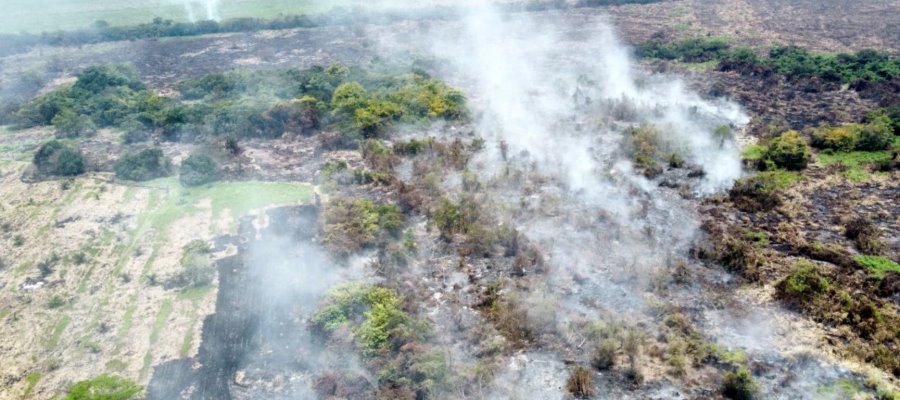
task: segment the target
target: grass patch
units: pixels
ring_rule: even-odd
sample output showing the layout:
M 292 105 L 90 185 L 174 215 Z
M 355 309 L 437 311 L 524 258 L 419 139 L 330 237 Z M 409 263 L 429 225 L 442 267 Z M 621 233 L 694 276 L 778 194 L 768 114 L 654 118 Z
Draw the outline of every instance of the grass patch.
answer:
M 769 171 L 761 172 L 757 175 L 759 179 L 765 182 L 768 189 L 772 190 L 777 189 L 784 189 L 789 187 L 801 178 L 800 173 L 783 170 L 775 170 L 773 171 Z
M 180 300 L 199 301 L 205 298 L 210 292 L 213 286 L 201 286 L 197 287 L 189 287 L 182 290 L 178 293 L 178 299 Z
M 765 146 L 757 145 L 751 145 L 743 148 L 741 155 L 743 160 L 757 161 L 763 159 L 767 150 Z
M 843 172 L 843 176 L 852 181 L 858 182 L 867 180 L 872 176 L 871 172 L 867 170 L 867 167 L 873 164 L 890 160 L 892 156 L 891 151 L 864 152 L 866 151 L 854 151 L 850 152 L 821 152 L 817 154 L 818 162 L 823 166 L 828 166 L 840 164 L 846 167 L 846 171 Z
M 126 309 L 123 319 L 123 322 L 118 331 L 117 336 L 120 340 L 125 337 L 129 331 L 133 323 L 133 316 L 137 306 L 136 301 L 136 296 L 134 293 L 129 300 L 129 305 Z
M 30 374 L 25 378 L 26 386 L 22 396 L 29 397 L 31 394 L 34 388 L 42 377 L 39 372 L 34 372 Z
M 167 320 L 172 310 L 172 300 L 166 300 L 161 307 L 159 312 L 156 317 L 152 330 L 150 337 L 150 341 L 151 345 L 156 343 L 159 338 L 159 335 Z
M 884 277 L 885 274 L 889 272 L 900 273 L 900 265 L 892 260 L 881 256 L 858 256 L 854 258 L 857 262 L 866 267 L 873 276 L 880 278 Z
M 158 210 L 151 214 L 151 226 L 155 229 L 164 229 L 171 225 L 174 221 L 184 216 L 194 214 L 200 210 L 195 206 L 202 201 L 208 199 L 211 203 L 212 212 L 215 217 L 223 216 L 226 210 L 231 217 L 237 218 L 252 210 L 274 205 L 281 205 L 299 202 L 306 202 L 312 197 L 313 189 L 309 184 L 278 182 L 273 183 L 265 182 L 222 182 L 204 186 L 188 188 L 182 187 L 174 177 L 151 181 L 149 185 L 168 190 L 168 195 Z
M 687 63 L 683 64 L 688 70 L 696 72 L 703 72 L 712 70 L 718 67 L 720 61 L 716 60 L 710 60 L 705 62 Z
M 858 384 L 850 379 L 842 378 L 828 385 L 822 385 L 817 388 L 816 393 L 822 397 L 840 399 L 849 399 L 856 398 L 856 395 L 862 391 L 862 387 Z
M 71 318 L 68 316 L 64 316 L 58 320 L 53 329 L 47 346 L 51 349 L 55 348 L 57 346 L 61 336 L 71 321 Z

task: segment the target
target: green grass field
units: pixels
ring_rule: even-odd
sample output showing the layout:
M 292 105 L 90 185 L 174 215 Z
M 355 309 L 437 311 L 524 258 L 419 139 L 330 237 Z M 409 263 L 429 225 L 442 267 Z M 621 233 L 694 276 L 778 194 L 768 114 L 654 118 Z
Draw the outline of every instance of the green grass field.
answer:
M 156 17 L 178 21 L 189 21 L 189 9 L 197 20 L 208 20 L 205 0 L 135 0 L 131 1 L 95 0 L 6 0 L 4 9 L 0 16 L 0 33 L 18 33 L 23 32 L 36 33 L 63 30 L 72 30 L 90 27 L 98 20 L 103 20 L 114 26 L 131 25 L 150 22 Z M 362 1 L 358 0 L 219 0 L 218 16 L 223 19 L 242 17 L 270 18 L 283 14 L 287 15 L 300 14 L 316 14 L 328 11 L 336 7 L 375 6 L 388 4 L 387 0 Z

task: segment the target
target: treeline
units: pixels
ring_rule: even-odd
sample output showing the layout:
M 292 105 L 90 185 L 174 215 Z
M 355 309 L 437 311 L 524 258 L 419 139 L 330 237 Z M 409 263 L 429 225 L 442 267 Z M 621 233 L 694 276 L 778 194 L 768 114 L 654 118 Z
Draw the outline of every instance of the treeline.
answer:
M 128 26 L 112 26 L 107 21 L 99 20 L 90 28 L 68 31 L 45 32 L 38 34 L 0 34 L 0 56 L 18 53 L 38 45 L 58 46 L 82 45 L 102 42 L 192 36 L 211 34 L 318 27 L 335 25 L 370 24 L 384 24 L 407 20 L 434 20 L 454 18 L 459 12 L 458 8 L 444 6 L 425 9 L 371 13 L 337 7 L 326 13 L 315 15 L 283 15 L 268 19 L 258 18 L 237 18 L 220 21 L 178 22 L 166 19 L 156 18 L 151 22 Z M 570 7 L 564 0 L 536 0 L 524 2 L 500 5 L 504 12 L 537 11 Z M 574 7 L 597 7 L 627 4 L 642 4 L 658 2 L 665 0 L 580 0 Z
M 417 123 L 432 119 L 457 119 L 466 116 L 466 100 L 461 92 L 421 72 L 400 74 L 378 73 L 337 65 L 326 68 L 316 67 L 304 70 L 292 69 L 261 71 L 240 71 L 212 74 L 181 82 L 178 86 L 184 101 L 160 96 L 146 89 L 132 69 L 122 66 L 91 66 L 79 74 L 74 85 L 63 87 L 40 96 L 22 106 L 12 118 L 20 128 L 52 125 L 60 137 L 87 136 L 103 126 L 123 129 L 125 143 L 141 142 L 156 134 L 165 140 L 195 140 L 203 136 L 221 136 L 275 138 L 289 131 L 308 135 L 323 127 L 337 127 L 349 140 L 378 136 L 394 123 Z
M 858 51 L 854 53 L 818 54 L 797 46 L 775 46 L 762 56 L 751 48 L 732 46 L 726 39 L 718 37 L 702 37 L 670 42 L 659 40 L 651 40 L 638 46 L 636 52 L 639 57 L 665 59 L 693 63 L 717 62 L 719 70 L 732 70 L 741 72 L 772 73 L 791 78 L 815 78 L 827 83 L 836 83 L 881 82 L 900 76 L 900 58 L 887 53 L 868 49 Z

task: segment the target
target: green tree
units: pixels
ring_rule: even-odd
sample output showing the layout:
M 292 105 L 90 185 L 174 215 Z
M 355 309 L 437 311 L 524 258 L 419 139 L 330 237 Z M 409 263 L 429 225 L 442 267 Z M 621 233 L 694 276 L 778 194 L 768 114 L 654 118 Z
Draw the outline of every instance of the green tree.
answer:
M 212 182 L 217 179 L 217 167 L 215 162 L 210 156 L 195 154 L 190 156 L 181 163 L 180 170 L 180 181 L 185 186 L 198 186 Z
M 156 148 L 150 148 L 137 153 L 126 154 L 116 163 L 115 168 L 116 177 L 120 179 L 138 181 L 144 181 L 161 177 L 168 175 L 169 169 L 169 162 L 160 149 Z
M 85 172 L 85 161 L 80 151 L 62 143 L 56 140 L 51 140 L 40 147 L 33 157 L 33 163 L 40 174 L 46 175 L 69 176 L 76 176 Z
M 803 170 L 807 165 L 810 158 L 810 154 L 808 146 L 805 139 L 797 131 L 789 130 L 770 141 L 765 158 L 773 162 L 776 166 L 790 170 Z

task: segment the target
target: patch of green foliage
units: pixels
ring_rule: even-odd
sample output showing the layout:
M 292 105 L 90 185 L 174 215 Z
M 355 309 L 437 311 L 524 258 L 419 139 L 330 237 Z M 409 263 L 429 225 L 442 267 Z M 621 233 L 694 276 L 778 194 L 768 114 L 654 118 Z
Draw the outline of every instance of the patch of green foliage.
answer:
M 86 168 L 84 157 L 79 150 L 58 140 L 52 140 L 43 144 L 35 153 L 33 157 L 33 163 L 39 173 L 43 175 L 64 176 L 75 176 L 83 174 Z
M 661 138 L 660 137 L 661 133 L 655 126 L 649 125 L 644 125 L 629 129 L 630 147 L 630 155 L 636 169 L 643 173 L 646 176 L 650 178 L 657 176 L 662 172 L 662 167 L 660 162 L 661 152 L 659 148 Z
M 817 266 L 807 261 L 799 261 L 793 267 L 791 273 L 787 276 L 783 282 L 783 290 L 790 295 L 802 297 L 807 297 L 822 294 L 828 291 L 831 287 L 831 283 L 827 277 L 823 275 Z
M 778 167 L 796 171 L 804 169 L 807 165 L 810 159 L 810 151 L 805 139 L 796 131 L 790 130 L 769 141 L 768 146 L 764 154 L 765 159 L 772 162 Z
M 890 151 L 867 152 L 861 151 L 852 151 L 850 152 L 821 152 L 817 154 L 817 161 L 824 166 L 839 164 L 846 167 L 845 176 L 854 181 L 862 181 L 868 179 L 871 175 L 868 169 L 871 166 L 890 161 L 893 155 Z
M 768 233 L 764 231 L 751 231 L 749 230 L 744 232 L 744 237 L 754 243 L 758 247 L 764 248 L 769 246 L 770 242 Z
M 891 272 L 900 274 L 900 264 L 886 257 L 880 256 L 875 256 L 862 255 L 854 257 L 854 258 L 858 263 L 866 267 L 873 276 L 879 277 L 883 277 L 886 273 Z
M 65 399 L 68 400 L 129 400 L 138 398 L 143 389 L 132 381 L 119 377 L 107 375 L 102 375 L 92 379 L 78 382 L 72 385 Z
M 182 248 L 182 256 L 180 262 L 182 270 L 174 279 L 174 284 L 179 287 L 196 288 L 206 287 L 212 283 L 216 275 L 216 271 L 210 255 L 212 249 L 207 243 L 201 240 L 194 240 Z
M 26 397 L 26 398 L 30 396 L 34 388 L 40 380 L 42 376 L 40 372 L 34 372 L 25 377 L 26 386 L 22 396 Z
M 217 166 L 215 162 L 211 157 L 201 154 L 192 154 L 181 163 L 179 170 L 179 178 L 182 185 L 190 187 L 203 185 L 213 182 L 217 179 Z
M 371 70 L 334 65 L 327 68 L 283 69 L 260 71 L 241 70 L 207 75 L 179 82 L 178 87 L 184 101 L 161 97 L 145 89 L 132 69 L 121 66 L 98 66 L 84 69 L 73 86 L 63 87 L 41 96 L 22 106 L 16 114 L 18 125 L 24 127 L 54 124 L 62 136 L 81 136 L 92 132 L 98 127 L 116 127 L 126 132 L 122 139 L 128 143 L 144 141 L 155 132 L 167 140 L 194 140 L 200 137 L 221 135 L 237 138 L 277 138 L 288 132 L 311 134 L 322 127 L 338 127 L 350 141 L 363 137 L 374 137 L 382 134 L 395 123 L 417 124 L 436 119 L 460 119 L 466 116 L 466 100 L 460 91 L 422 73 L 398 73 L 385 67 L 376 67 Z
M 726 373 L 723 379 L 723 384 L 722 393 L 725 398 L 736 400 L 752 400 L 758 396 L 759 388 L 755 380 L 746 368 L 741 368 L 735 371 L 730 371 Z
M 116 178 L 135 181 L 144 181 L 167 176 L 170 168 L 169 162 L 160 149 L 156 148 L 149 148 L 136 153 L 130 153 L 123 156 L 119 159 L 115 165 Z
M 388 204 L 378 205 L 367 199 L 359 199 L 339 198 L 330 201 L 326 206 L 323 218 L 323 230 L 327 246 L 338 254 L 348 254 L 374 243 L 387 235 L 396 237 L 400 232 L 404 219 L 401 211 L 398 206 Z
M 641 57 L 676 60 L 687 63 L 718 62 L 720 67 L 746 69 L 755 71 L 768 70 L 790 78 L 814 78 L 827 82 L 853 83 L 858 81 L 875 82 L 889 80 L 900 75 L 900 58 L 885 52 L 868 49 L 861 50 L 854 53 L 826 54 L 816 54 L 797 46 L 775 46 L 763 57 L 753 50 L 743 47 L 734 47 L 724 37 L 699 37 L 670 42 L 655 39 L 641 44 L 637 47 L 636 54 Z
M 744 211 L 767 211 L 781 204 L 780 192 L 784 189 L 789 187 L 795 182 L 800 179 L 799 173 L 790 171 L 780 170 L 773 170 L 760 172 L 753 176 L 742 178 L 736 181 L 729 194 L 732 200 L 738 208 Z
M 147 90 L 132 69 L 124 66 L 112 65 L 88 67 L 79 74 L 74 85 L 61 88 L 43 95 L 23 106 L 17 113 L 18 125 L 27 127 L 53 124 L 62 136 L 78 136 L 91 133 L 98 127 L 118 126 L 132 118 L 136 118 L 148 125 L 159 124 L 158 118 L 168 101 Z
M 643 43 L 637 47 L 636 52 L 639 57 L 648 58 L 655 58 L 673 60 L 677 60 L 689 63 L 702 63 L 721 59 L 727 54 L 730 47 L 727 38 L 719 37 L 700 37 L 686 39 L 674 42 L 665 42 L 657 40 L 650 41 Z
M 397 340 L 407 341 L 416 339 L 424 333 L 426 326 L 414 320 L 403 310 L 401 297 L 391 289 L 359 283 L 353 283 L 332 287 L 326 294 L 326 305 L 322 307 L 313 315 L 311 320 L 316 328 L 322 332 L 328 334 L 344 326 L 349 326 L 364 354 L 371 356 L 388 351 L 390 342 Z

